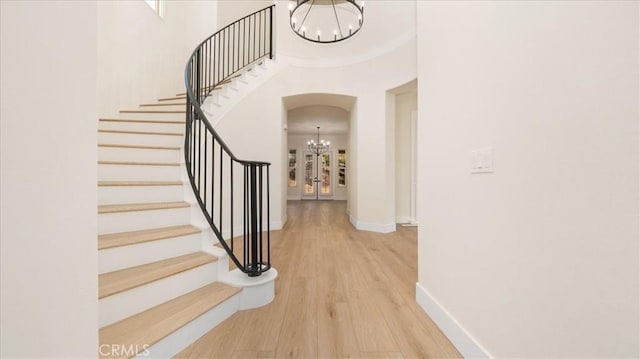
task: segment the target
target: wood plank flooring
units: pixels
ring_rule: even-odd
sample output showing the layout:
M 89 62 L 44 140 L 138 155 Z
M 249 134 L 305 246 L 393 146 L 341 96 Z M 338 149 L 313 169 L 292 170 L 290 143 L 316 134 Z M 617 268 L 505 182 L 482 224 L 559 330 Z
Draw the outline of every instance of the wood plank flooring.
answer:
M 415 302 L 415 285 L 417 278 L 417 232 L 415 227 L 399 227 L 396 233 L 384 234 L 356 231 L 348 221 L 345 201 L 289 201 L 288 206 L 288 221 L 284 229 L 272 232 L 272 264 L 280 272 L 276 284 L 276 300 L 265 307 L 238 312 L 179 354 L 177 358 L 459 358 L 459 354 L 448 340 Z

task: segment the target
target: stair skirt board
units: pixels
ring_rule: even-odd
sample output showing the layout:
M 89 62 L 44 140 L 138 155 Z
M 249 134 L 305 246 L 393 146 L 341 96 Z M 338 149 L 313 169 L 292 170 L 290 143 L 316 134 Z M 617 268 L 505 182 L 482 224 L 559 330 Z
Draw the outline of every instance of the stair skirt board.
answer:
M 268 74 L 272 74 L 278 72 L 278 67 L 270 64 L 275 64 L 273 61 L 265 59 L 261 64 L 253 66 L 243 72 L 230 83 L 222 88 L 223 91 L 214 91 L 205 101 L 202 107 L 214 127 L 234 106 L 234 105 L 240 101 L 255 89 L 270 78 Z
M 238 311 L 240 292 L 189 323 L 148 348 L 146 353 L 142 353 L 137 356 L 139 358 L 169 358 L 173 357 L 225 320 Z
M 105 297 L 99 300 L 99 327 L 101 328 L 119 321 L 190 292 L 213 282 L 217 280 L 217 264 L 215 261 L 210 263 L 154 281 L 138 287 Z
M 117 213 L 107 213 L 99 215 L 98 226 L 98 234 L 102 234 L 123 232 L 150 229 L 171 226 L 176 226 L 190 223 L 191 211 L 190 207 L 178 208 L 167 209 Z
M 202 247 L 202 241 L 200 233 L 156 240 L 111 248 L 98 250 L 98 273 L 102 274 L 132 267 L 155 262 L 195 252 L 200 251 Z
M 101 205 L 125 203 L 131 202 L 138 203 L 149 203 L 166 202 L 183 201 L 184 195 L 184 190 L 182 184 L 178 185 L 154 186 L 98 186 L 98 204 Z

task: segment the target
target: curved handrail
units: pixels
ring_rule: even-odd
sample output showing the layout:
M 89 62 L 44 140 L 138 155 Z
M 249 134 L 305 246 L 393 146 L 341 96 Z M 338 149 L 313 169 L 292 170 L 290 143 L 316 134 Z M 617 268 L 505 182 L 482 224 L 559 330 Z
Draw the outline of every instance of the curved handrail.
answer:
M 218 240 L 236 266 L 250 276 L 257 276 L 270 269 L 269 162 L 240 160 L 218 134 L 202 109 L 202 105 L 209 96 L 238 73 L 267 56 L 272 59 L 273 12 L 275 4 L 248 15 L 224 27 L 200 43 L 194 50 L 189 58 L 184 73 L 185 79 L 187 108 L 184 153 L 188 176 L 199 206 Z M 237 195 L 234 189 L 234 164 L 243 169 L 243 230 L 242 261 L 234 252 L 234 199 Z M 225 223 L 229 224 L 231 246 L 227 243 L 222 228 Z M 225 157 L 229 168 L 227 173 L 223 170 Z M 222 201 L 226 193 L 228 202 Z M 225 208 L 229 210 L 225 217 Z M 266 218 L 266 236 L 264 223 Z

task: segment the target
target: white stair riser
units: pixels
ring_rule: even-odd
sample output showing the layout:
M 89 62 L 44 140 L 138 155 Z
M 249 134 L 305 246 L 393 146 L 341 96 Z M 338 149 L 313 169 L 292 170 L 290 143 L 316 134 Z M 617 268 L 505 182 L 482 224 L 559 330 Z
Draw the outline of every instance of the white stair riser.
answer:
M 225 106 L 229 100 L 230 99 L 217 96 L 211 96 L 206 99 L 202 106 L 203 110 L 211 112 L 211 111 L 215 111 L 215 109 L 220 107 Z
M 169 358 L 173 357 L 225 320 L 238 311 L 239 304 L 239 294 L 237 294 L 220 304 L 153 345 L 145 352 L 139 354 L 136 358 Z
M 248 81 L 247 76 L 246 72 L 243 72 L 239 77 L 234 80 L 244 85 L 248 84 L 249 80 Z
M 142 113 L 120 113 L 118 118 L 125 119 L 132 119 L 155 120 L 184 120 L 186 116 L 186 112 L 172 113 L 150 113 L 144 112 Z M 149 111 L 164 111 L 162 110 L 173 111 L 177 109 L 142 109 L 142 111 L 148 110 Z M 184 111 L 184 108 L 182 108 L 178 111 Z
M 262 65 L 252 65 L 251 71 L 243 71 L 241 76 L 233 79 L 233 84 L 237 85 L 237 91 L 227 89 L 229 99 L 222 103 L 222 106 L 217 106 L 212 104 L 206 107 L 207 115 L 211 114 L 210 121 L 215 127 L 233 107 L 262 84 L 267 81 L 282 68 L 277 66 L 272 60 L 264 59 Z
M 184 191 L 182 185 L 173 185 L 169 186 L 98 186 L 98 205 L 109 204 L 140 203 L 174 202 L 177 201 L 182 201 L 184 197 Z
M 181 180 L 182 166 L 153 166 L 131 165 L 118 165 L 100 164 L 98 167 L 98 179 L 102 181 L 110 180 L 123 181 L 174 181 Z
M 214 262 L 189 270 L 116 294 L 103 298 L 99 300 L 99 327 L 101 328 L 146 310 L 211 283 L 215 282 L 217 278 L 217 264 Z
M 98 147 L 98 159 L 102 161 L 122 161 L 145 162 L 176 163 L 183 162 L 184 155 L 182 150 L 168 149 L 146 149 L 134 148 L 112 147 Z
M 158 261 L 195 252 L 200 251 L 202 244 L 200 233 L 151 241 L 130 245 L 99 250 L 99 274 L 105 273 Z
M 184 141 L 184 136 L 158 135 L 146 135 L 138 134 L 120 133 L 98 132 L 98 143 L 131 145 L 150 146 L 157 146 L 180 147 Z
M 258 77 L 262 75 L 265 71 L 265 69 L 261 66 L 257 64 L 255 64 L 251 66 L 250 70 L 251 71 L 247 70 L 246 74 L 252 77 Z
M 133 231 L 181 225 L 188 224 L 190 220 L 190 206 L 183 208 L 179 208 L 152 210 L 139 211 L 115 213 L 104 213 L 98 215 L 98 234 L 104 234 Z
M 151 122 L 147 123 L 135 122 L 118 122 L 100 121 L 99 125 L 99 129 L 108 130 L 142 131 L 163 132 L 169 132 L 184 133 L 185 127 L 185 123 L 155 123 Z

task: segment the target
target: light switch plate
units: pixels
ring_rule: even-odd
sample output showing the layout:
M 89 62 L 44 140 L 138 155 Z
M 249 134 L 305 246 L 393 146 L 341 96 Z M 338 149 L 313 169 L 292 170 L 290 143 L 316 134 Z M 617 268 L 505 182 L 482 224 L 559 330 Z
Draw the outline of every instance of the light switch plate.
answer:
M 493 166 L 493 147 L 487 147 L 476 149 L 471 151 L 471 174 L 484 173 L 491 173 L 494 171 Z

